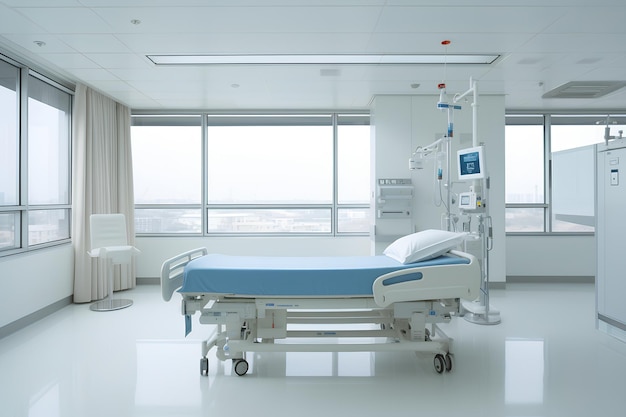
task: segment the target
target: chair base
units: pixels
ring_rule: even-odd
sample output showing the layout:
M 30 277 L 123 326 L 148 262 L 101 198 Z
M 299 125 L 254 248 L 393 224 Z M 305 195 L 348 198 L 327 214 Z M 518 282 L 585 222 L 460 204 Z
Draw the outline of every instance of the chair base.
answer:
M 90 310 L 95 311 L 111 311 L 118 310 L 129 307 L 133 304 L 133 301 L 129 299 L 114 299 L 106 298 L 106 299 L 96 302 L 90 305 Z

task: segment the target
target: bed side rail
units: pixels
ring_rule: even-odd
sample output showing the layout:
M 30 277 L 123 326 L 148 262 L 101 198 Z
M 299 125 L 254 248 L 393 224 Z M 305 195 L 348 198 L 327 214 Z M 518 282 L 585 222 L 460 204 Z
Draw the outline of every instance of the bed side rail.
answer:
M 472 300 L 478 298 L 481 282 L 481 269 L 477 258 L 469 253 L 454 250 L 450 253 L 470 260 L 470 264 L 463 264 L 417 267 L 392 272 L 378 277 L 373 284 L 374 301 L 381 307 L 386 307 L 396 302 L 430 300 L 450 298 L 461 298 Z
M 162 297 L 164 301 L 169 301 L 176 290 L 182 286 L 183 282 L 183 277 L 184 267 L 191 261 L 196 258 L 206 255 L 208 252 L 206 248 L 198 248 L 180 254 L 167 260 L 162 264 L 160 277 Z

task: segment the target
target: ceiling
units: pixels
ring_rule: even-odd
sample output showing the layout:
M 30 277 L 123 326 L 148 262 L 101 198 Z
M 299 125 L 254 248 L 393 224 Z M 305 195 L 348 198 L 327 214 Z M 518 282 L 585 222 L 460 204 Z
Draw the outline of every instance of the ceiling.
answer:
M 543 94 L 569 81 L 625 81 L 626 73 L 626 1 L 620 0 L 296 0 L 0 0 L 0 49 L 10 57 L 66 81 L 86 84 L 135 109 L 236 110 L 367 110 L 374 96 L 437 94 L 437 84 L 446 81 L 448 94 L 468 90 L 470 77 L 478 81 L 480 94 L 504 94 L 508 110 L 626 110 L 626 87 L 600 98 L 574 99 L 542 98 Z M 151 54 L 498 54 L 502 56 L 491 65 L 320 65 L 268 65 L 156 66 L 145 56 Z M 442 45 L 443 39 L 452 41 L 448 47 Z

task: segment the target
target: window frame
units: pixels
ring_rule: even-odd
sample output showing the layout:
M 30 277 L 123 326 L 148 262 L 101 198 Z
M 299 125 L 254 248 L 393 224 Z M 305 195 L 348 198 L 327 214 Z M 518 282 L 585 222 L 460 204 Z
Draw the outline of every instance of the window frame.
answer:
M 18 194 L 16 204 L 0 206 L 0 214 L 13 214 L 17 220 L 15 226 L 15 245 L 0 249 L 0 258 L 4 257 L 71 243 L 72 239 L 71 219 L 72 207 L 72 122 L 74 99 L 74 91 L 62 84 L 4 55 L 0 55 L 0 62 L 15 67 L 17 71 L 17 93 L 16 103 L 18 120 L 17 124 L 18 154 L 17 158 Z M 28 102 L 31 97 L 28 88 L 30 77 L 42 82 L 48 87 L 55 88 L 68 95 L 69 103 L 67 125 L 67 147 L 66 151 L 67 175 L 67 201 L 63 203 L 39 204 L 30 204 L 28 179 L 29 165 L 29 109 Z M 38 243 L 30 243 L 30 229 L 29 220 L 30 214 L 43 211 L 57 211 L 64 210 L 67 214 L 67 237 Z
M 202 143 L 202 177 L 201 204 L 188 204 L 184 205 L 170 204 L 135 204 L 135 210 L 142 209 L 162 209 L 166 208 L 177 209 L 183 208 L 201 210 L 201 231 L 192 233 L 166 233 L 152 232 L 135 234 L 142 237 L 151 237 L 170 236 L 174 237 L 193 236 L 217 236 L 222 237 L 235 236 L 239 237 L 246 236 L 312 236 L 316 237 L 347 236 L 369 236 L 369 230 L 360 232 L 339 231 L 339 211 L 352 209 L 369 210 L 370 206 L 369 201 L 362 203 L 352 203 L 338 204 L 338 125 L 370 125 L 370 113 L 365 111 L 359 111 L 271 112 L 173 112 L 133 111 L 132 116 L 131 126 L 135 126 L 135 120 L 139 118 L 184 116 L 200 116 L 202 121 L 201 139 Z M 209 203 L 207 198 L 208 188 L 207 140 L 209 120 L 216 123 L 238 126 L 255 125 L 259 123 L 282 123 L 279 125 L 308 125 L 315 119 L 320 120 L 325 117 L 330 117 L 330 125 L 332 129 L 332 199 L 329 203 L 321 204 L 235 204 Z M 213 232 L 208 230 L 209 224 L 209 210 L 223 210 L 225 209 L 326 209 L 330 211 L 330 231 L 326 232 Z
M 548 221 L 550 208 L 548 202 L 551 194 L 549 186 L 550 186 L 547 173 L 549 173 L 549 159 L 546 154 L 546 150 L 549 142 L 550 141 L 546 139 L 550 132 L 546 132 L 546 115 L 542 114 L 526 114 L 522 115 L 512 114 L 506 114 L 506 126 L 532 126 L 543 125 L 543 131 L 544 181 L 544 201 L 540 203 L 509 203 L 505 201 L 505 211 L 508 209 L 541 209 L 543 213 L 543 231 L 527 232 L 505 232 L 508 233 L 513 233 L 517 235 L 526 235 L 545 234 L 549 229 L 549 225 Z M 506 200 L 506 191 L 505 198 Z

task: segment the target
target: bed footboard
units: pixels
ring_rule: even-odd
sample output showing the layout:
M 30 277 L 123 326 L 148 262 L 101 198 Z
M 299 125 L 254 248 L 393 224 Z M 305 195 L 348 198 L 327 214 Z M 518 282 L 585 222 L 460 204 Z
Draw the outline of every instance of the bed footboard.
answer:
M 164 301 L 169 301 L 176 290 L 182 286 L 183 282 L 183 277 L 184 267 L 193 259 L 206 255 L 208 252 L 206 248 L 198 248 L 183 253 L 167 260 L 162 264 L 160 277 L 162 297 Z
M 419 267 L 411 268 L 392 272 L 378 277 L 373 284 L 374 299 L 377 305 L 385 307 L 397 302 L 441 299 L 452 298 L 462 298 L 470 300 L 476 299 L 479 295 L 481 280 L 481 270 L 477 258 L 470 254 L 458 251 L 450 251 L 454 255 L 469 259 L 470 263 L 465 264 Z

